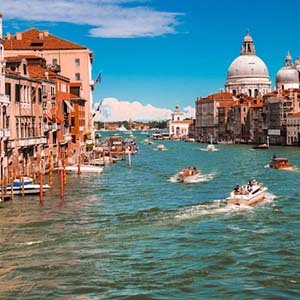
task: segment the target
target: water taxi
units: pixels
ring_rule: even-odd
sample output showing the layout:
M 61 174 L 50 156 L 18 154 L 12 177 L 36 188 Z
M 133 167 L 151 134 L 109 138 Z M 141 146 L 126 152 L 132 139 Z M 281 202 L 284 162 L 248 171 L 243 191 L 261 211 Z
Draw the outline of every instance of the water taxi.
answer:
M 250 183 L 240 186 L 238 184 L 230 194 L 230 196 L 226 198 L 228 204 L 232 204 L 240 206 L 251 206 L 260 202 L 264 200 L 266 191 L 267 191 L 267 188 L 263 186 L 264 185 L 254 179 L 250 181 L 248 182 Z
M 290 170 L 294 169 L 293 165 L 288 161 L 288 159 L 283 157 L 279 157 L 273 156 L 272 160 L 270 162 L 269 167 L 271 168 L 283 170 Z
M 165 151 L 166 149 L 166 148 L 163 144 L 159 144 L 156 148 L 157 151 Z
M 215 146 L 212 144 L 208 144 L 206 150 L 209 151 L 216 151 L 217 150 Z
M 177 174 L 178 181 L 181 182 L 187 183 L 194 182 L 199 178 L 199 174 L 200 174 L 199 170 L 195 167 L 185 167 L 184 169 L 180 170 Z

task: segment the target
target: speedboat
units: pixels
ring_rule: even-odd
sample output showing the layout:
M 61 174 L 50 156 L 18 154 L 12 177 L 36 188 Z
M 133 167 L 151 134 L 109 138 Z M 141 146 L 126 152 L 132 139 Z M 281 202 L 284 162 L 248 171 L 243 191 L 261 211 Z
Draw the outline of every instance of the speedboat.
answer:
M 206 150 L 209 151 L 216 151 L 216 149 L 214 145 L 212 144 L 208 144 Z
M 163 144 L 159 144 L 156 148 L 156 150 L 161 151 L 165 151 L 166 149 L 164 145 Z
M 191 182 L 195 182 L 199 177 L 200 172 L 198 171 L 196 167 L 186 167 L 178 172 L 177 177 L 179 182 L 189 183 Z
M 294 169 L 293 165 L 289 162 L 287 158 L 273 156 L 272 160 L 270 162 L 269 167 L 271 168 L 283 170 L 292 170 Z
M 248 182 L 250 183 L 240 186 L 238 184 L 230 194 L 230 196 L 226 198 L 228 204 L 232 204 L 240 206 L 250 206 L 262 201 L 265 197 L 265 194 L 267 190 L 267 188 L 263 186 L 264 185 L 254 179 L 250 181 Z

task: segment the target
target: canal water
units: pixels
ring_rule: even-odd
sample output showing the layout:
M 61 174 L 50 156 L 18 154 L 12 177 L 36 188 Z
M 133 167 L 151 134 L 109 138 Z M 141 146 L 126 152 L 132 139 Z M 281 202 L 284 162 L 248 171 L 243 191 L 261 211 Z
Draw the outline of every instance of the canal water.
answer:
M 294 166 L 300 166 L 300 148 L 272 147 L 268 150 L 253 150 L 247 145 L 217 145 L 219 151 L 211 152 L 203 151 L 206 145 L 179 141 L 162 141 L 168 151 L 155 151 L 156 145 L 144 145 L 139 143 L 145 136 L 140 135 L 137 140 L 140 147 L 139 154 L 131 157 L 132 167 L 128 167 L 128 161 L 122 161 L 106 168 L 102 175 L 88 176 L 68 176 L 64 200 L 59 197 L 58 177 L 54 179 L 54 189 L 45 194 L 43 204 L 39 204 L 39 197 L 33 196 L 19 197 L 9 202 L 2 203 L 0 209 L 0 299 L 102 299 L 190 299 L 299 299 L 300 291 L 300 171 L 279 171 L 265 167 L 273 155 L 287 157 Z M 253 208 L 243 208 L 228 206 L 225 199 L 236 184 L 243 184 L 254 178 L 263 182 L 268 189 L 267 200 Z M 203 173 L 200 181 L 188 184 L 177 183 L 174 179 L 175 172 L 186 166 L 196 166 Z

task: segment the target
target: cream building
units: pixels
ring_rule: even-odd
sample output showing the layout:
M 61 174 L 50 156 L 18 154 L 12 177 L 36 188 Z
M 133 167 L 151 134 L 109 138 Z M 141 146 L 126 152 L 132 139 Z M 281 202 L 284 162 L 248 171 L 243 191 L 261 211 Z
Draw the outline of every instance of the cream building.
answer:
M 300 145 L 300 112 L 296 112 L 298 113 L 291 114 L 287 116 L 287 142 L 286 140 L 287 145 Z
M 269 76 L 268 70 L 265 64 L 256 54 L 254 45 L 253 40 L 249 33 L 244 37 L 241 51 L 240 56 L 233 60 L 228 70 L 227 76 L 227 80 L 225 86 L 226 91 L 232 93 L 233 95 L 242 94 L 254 97 L 260 96 L 266 93 L 271 91 L 271 82 Z
M 184 113 L 180 111 L 179 106 L 177 103 L 175 110 L 171 115 L 171 119 L 168 123 L 169 135 L 172 138 L 183 138 L 188 136 L 189 128 L 189 127 L 193 122 L 193 121 L 189 119 L 185 119 L 184 114 Z

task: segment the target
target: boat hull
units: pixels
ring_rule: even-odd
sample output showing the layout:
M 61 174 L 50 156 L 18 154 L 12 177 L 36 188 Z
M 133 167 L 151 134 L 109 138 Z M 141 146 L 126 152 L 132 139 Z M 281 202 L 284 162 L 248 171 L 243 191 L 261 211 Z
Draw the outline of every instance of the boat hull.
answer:
M 103 167 L 99 166 L 89 165 L 81 165 L 80 168 L 80 173 L 89 174 L 101 174 L 103 171 Z M 66 172 L 69 173 L 78 173 L 78 166 L 74 166 L 76 165 L 72 166 L 66 166 Z
M 23 193 L 28 195 L 29 194 L 39 194 L 40 192 L 40 185 L 38 184 L 25 184 L 23 189 L 22 191 L 22 186 L 14 186 L 13 189 L 13 194 L 16 195 L 22 195 Z M 50 187 L 48 184 L 47 184 L 42 186 L 43 192 L 44 193 L 51 188 Z M 6 193 L 7 195 L 11 194 L 11 186 L 7 186 L 6 189 Z
M 233 191 L 230 195 L 230 197 L 226 198 L 228 204 L 231 204 L 239 206 L 251 206 L 263 201 L 265 198 L 265 194 L 267 190 L 267 188 L 263 187 L 265 188 L 262 188 L 256 192 L 248 195 L 236 195 Z

